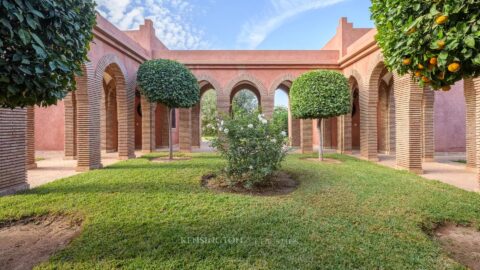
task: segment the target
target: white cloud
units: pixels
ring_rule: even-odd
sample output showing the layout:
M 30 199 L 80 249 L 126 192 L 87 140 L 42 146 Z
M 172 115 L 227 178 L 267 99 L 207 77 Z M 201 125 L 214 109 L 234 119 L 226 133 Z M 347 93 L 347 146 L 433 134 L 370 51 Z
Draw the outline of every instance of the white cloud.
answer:
M 123 30 L 136 29 L 147 18 L 152 20 L 156 29 L 156 35 L 169 49 L 194 49 L 207 48 L 211 45 L 204 40 L 204 32 L 198 28 L 194 27 L 190 19 L 195 9 L 187 0 L 96 0 L 97 4 L 97 9 L 101 14 L 118 27 Z
M 269 34 L 281 26 L 288 20 L 305 12 L 326 7 L 345 1 L 346 0 L 269 0 L 272 7 L 272 11 L 265 14 L 261 19 L 251 20 L 244 24 L 240 33 L 237 38 L 237 46 L 240 48 L 255 49 L 266 39 Z

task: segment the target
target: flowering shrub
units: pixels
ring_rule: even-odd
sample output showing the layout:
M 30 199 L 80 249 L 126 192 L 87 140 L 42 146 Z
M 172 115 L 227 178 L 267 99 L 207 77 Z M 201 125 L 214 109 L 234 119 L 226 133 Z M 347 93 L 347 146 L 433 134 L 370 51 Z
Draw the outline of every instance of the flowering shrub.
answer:
M 227 162 L 225 170 L 227 180 L 230 185 L 241 185 L 247 188 L 251 188 L 255 185 L 266 181 L 270 175 L 279 169 L 288 149 L 286 146 L 288 141 L 287 134 L 279 125 L 265 119 L 263 115 L 254 113 L 236 113 L 234 118 L 227 118 L 218 122 L 215 128 L 219 134 L 212 142 L 212 146 L 216 148 Z

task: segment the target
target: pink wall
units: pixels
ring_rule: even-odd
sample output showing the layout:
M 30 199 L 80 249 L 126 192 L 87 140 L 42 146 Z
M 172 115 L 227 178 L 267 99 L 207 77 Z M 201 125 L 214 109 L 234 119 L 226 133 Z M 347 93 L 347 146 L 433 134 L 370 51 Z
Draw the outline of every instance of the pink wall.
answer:
M 458 83 L 448 92 L 437 91 L 435 94 L 435 101 L 434 108 L 435 120 L 434 124 L 435 130 L 435 144 L 437 152 L 464 152 L 466 147 L 466 114 L 465 107 L 466 107 L 463 89 L 463 81 Z
M 52 151 L 64 151 L 64 105 L 63 101 L 59 101 L 57 105 L 48 107 L 49 108 L 37 107 L 35 109 L 35 150 Z

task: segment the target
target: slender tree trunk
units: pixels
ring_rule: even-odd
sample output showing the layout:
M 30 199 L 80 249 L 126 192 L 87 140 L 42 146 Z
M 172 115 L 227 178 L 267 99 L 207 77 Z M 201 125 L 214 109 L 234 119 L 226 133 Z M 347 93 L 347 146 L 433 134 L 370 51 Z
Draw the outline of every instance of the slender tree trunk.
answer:
M 172 114 L 174 109 L 169 107 L 168 108 L 168 125 L 169 133 L 168 131 L 169 149 L 169 160 L 173 160 L 173 151 L 172 134 Z
M 323 141 L 324 125 L 324 121 L 322 118 L 318 120 L 317 129 L 318 127 L 319 141 L 319 160 L 322 161 L 324 160 L 323 155 Z

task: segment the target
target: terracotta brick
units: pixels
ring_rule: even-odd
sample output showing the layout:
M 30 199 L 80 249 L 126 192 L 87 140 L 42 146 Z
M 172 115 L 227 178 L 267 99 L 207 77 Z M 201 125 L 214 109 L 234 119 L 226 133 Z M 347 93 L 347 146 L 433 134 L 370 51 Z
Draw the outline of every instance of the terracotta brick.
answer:
M 35 158 L 35 108 L 33 107 L 27 107 L 27 118 L 26 137 L 27 142 L 26 145 L 26 168 L 27 170 L 37 168 L 37 166 Z
M 301 149 L 302 153 L 313 153 L 313 121 L 309 119 L 302 119 L 301 121 L 300 119 L 301 135 Z
M 155 151 L 156 147 L 155 143 L 155 116 L 156 104 L 149 103 L 144 96 L 141 97 L 142 119 L 142 152 L 146 153 L 150 153 Z

